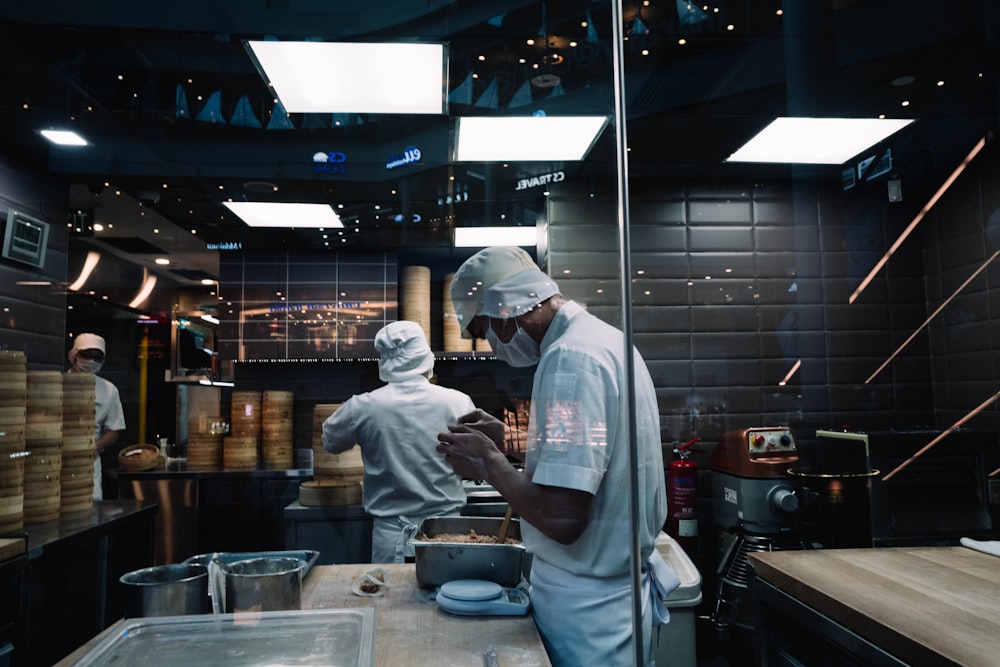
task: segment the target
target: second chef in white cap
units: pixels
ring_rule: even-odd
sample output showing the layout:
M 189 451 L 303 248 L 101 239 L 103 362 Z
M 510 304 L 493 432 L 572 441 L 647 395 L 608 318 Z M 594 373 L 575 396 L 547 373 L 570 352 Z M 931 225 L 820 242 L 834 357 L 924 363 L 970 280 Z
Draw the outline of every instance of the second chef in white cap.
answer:
M 436 451 L 438 432 L 476 408 L 471 398 L 462 392 L 430 383 L 435 358 L 423 330 L 417 323 L 403 320 L 391 323 L 376 333 L 375 346 L 379 356 L 379 377 L 388 384 L 378 389 L 351 397 L 324 422 L 322 440 L 326 451 L 339 454 L 359 444 L 364 464 L 363 501 L 365 510 L 374 517 L 372 540 L 372 563 L 403 562 L 414 553 L 409 543 L 423 519 L 457 512 L 467 501 L 461 479 Z

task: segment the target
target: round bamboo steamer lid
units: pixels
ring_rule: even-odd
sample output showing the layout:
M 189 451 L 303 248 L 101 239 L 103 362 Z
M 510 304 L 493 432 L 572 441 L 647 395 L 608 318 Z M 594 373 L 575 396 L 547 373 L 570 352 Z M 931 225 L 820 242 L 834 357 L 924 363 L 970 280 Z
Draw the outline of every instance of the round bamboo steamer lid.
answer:
M 95 374 L 91 373 L 79 372 L 73 371 L 75 372 L 66 372 L 62 373 L 63 383 L 65 385 L 70 385 L 91 386 L 95 385 Z
M 29 386 L 33 384 L 37 386 L 45 385 L 62 386 L 64 373 L 60 371 L 30 370 L 27 374 Z
M 159 453 L 159 448 L 154 445 L 146 443 L 137 443 L 139 444 L 128 445 L 119 452 L 118 459 L 120 468 L 128 472 L 137 472 L 151 469 L 156 466 Z
M 299 503 L 304 506 L 337 506 L 362 504 L 362 483 L 358 480 L 313 480 L 304 482 L 299 486 Z
M 23 494 L 4 497 L 0 497 L 0 520 L 13 514 L 20 514 L 23 510 Z
M 18 406 L 0 406 L 0 430 L 5 430 L 6 425 L 22 425 L 26 422 L 27 410 L 26 406 L 23 402 Z

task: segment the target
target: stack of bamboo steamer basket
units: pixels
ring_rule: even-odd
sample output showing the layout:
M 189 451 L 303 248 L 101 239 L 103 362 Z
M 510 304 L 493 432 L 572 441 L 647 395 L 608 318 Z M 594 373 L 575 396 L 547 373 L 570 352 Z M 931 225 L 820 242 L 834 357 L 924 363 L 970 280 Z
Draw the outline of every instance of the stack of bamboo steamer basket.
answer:
M 63 427 L 60 496 L 60 514 L 89 510 L 93 505 L 94 477 L 96 402 L 96 377 L 89 373 L 66 373 L 63 377 Z
M 223 437 L 223 467 L 227 469 L 241 469 L 254 468 L 258 465 L 261 429 L 261 414 L 262 392 L 234 391 L 232 395 L 230 426 L 230 434 Z
M 0 533 L 23 529 L 23 517 L 25 452 L 25 433 L 27 390 L 27 378 L 26 359 L 24 353 L 19 351 L 0 351 Z
M 431 328 L 430 268 L 425 266 L 409 266 L 402 269 L 401 280 L 402 293 L 400 304 L 400 319 L 413 321 L 419 324 L 423 330 L 428 342 L 432 341 Z
M 34 523 L 58 519 L 60 513 L 63 418 L 63 373 L 59 371 L 28 371 L 25 431 L 25 446 L 29 453 L 25 460 L 24 505 L 24 523 Z
M 300 487 L 300 504 L 306 506 L 329 505 L 355 505 L 361 503 L 364 468 L 360 447 L 356 445 L 351 449 L 339 454 L 333 454 L 325 450 L 322 443 L 322 431 L 324 421 L 340 407 L 340 403 L 316 404 L 314 408 L 312 445 L 313 455 L 313 481 L 303 483 Z
M 450 291 L 454 273 L 450 273 L 445 276 L 443 288 L 443 349 L 447 352 L 473 352 L 473 340 L 462 338 L 463 325 L 467 326 L 468 322 L 462 323 L 458 319 Z
M 216 468 L 222 465 L 223 459 L 223 439 L 222 418 L 217 415 L 195 415 L 188 419 L 187 464 L 189 468 Z
M 292 468 L 294 449 L 293 424 L 293 414 L 294 394 L 290 391 L 269 390 L 262 393 L 261 424 L 261 443 L 262 461 L 265 466 L 276 469 L 288 469 Z

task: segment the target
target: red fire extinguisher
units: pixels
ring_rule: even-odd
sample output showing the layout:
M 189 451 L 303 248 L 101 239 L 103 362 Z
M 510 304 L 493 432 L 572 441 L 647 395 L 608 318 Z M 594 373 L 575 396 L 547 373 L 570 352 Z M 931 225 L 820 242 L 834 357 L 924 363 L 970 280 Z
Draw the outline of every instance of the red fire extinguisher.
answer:
M 689 448 L 702 438 L 695 438 L 673 449 L 676 456 L 668 465 L 667 491 L 668 495 L 668 518 L 666 532 L 677 540 L 681 547 L 687 550 L 693 549 L 698 538 L 697 495 L 698 464 L 691 460 Z

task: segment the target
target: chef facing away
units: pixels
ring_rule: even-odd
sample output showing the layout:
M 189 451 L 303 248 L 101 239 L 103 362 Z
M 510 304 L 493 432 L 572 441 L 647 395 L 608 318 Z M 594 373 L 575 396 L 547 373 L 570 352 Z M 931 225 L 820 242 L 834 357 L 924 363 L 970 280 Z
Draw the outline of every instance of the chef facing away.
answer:
M 328 452 L 341 453 L 359 444 L 364 465 L 363 504 L 366 512 L 374 517 L 372 535 L 372 563 L 400 563 L 413 556 L 413 548 L 409 543 L 424 518 L 458 513 L 467 500 L 461 479 L 435 450 L 438 432 L 476 408 L 472 399 L 462 392 L 431 383 L 434 355 L 419 324 L 404 320 L 388 324 L 375 335 L 375 346 L 379 356 L 379 377 L 388 384 L 375 390 L 353 396 L 324 421 L 321 441 Z

